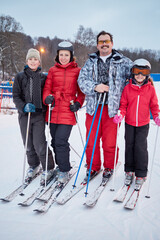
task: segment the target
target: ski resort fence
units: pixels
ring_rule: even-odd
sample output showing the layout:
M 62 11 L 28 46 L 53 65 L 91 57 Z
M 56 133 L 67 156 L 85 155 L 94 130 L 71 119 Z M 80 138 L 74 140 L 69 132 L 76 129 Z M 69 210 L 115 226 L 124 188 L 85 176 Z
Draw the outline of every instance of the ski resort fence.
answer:
M 0 113 L 3 108 L 5 110 L 8 109 L 16 110 L 15 106 L 13 102 L 12 89 L 13 91 L 13 85 L 10 86 L 8 80 L 5 84 L 4 82 L 0 84 Z M 155 82 L 160 81 L 160 73 L 152 73 L 151 76 Z M 151 114 L 151 119 L 153 119 L 152 115 Z

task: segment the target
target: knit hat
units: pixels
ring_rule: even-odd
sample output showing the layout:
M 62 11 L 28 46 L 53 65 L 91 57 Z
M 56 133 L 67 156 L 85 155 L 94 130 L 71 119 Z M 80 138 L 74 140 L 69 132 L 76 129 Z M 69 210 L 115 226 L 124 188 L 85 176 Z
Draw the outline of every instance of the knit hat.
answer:
M 37 59 L 41 62 L 40 54 L 38 50 L 36 49 L 30 48 L 28 51 L 28 52 L 26 56 L 26 61 L 31 58 L 33 57 Z
M 73 50 L 73 46 L 70 42 L 66 41 L 62 41 L 64 42 L 61 42 L 58 44 L 57 51 L 62 50 L 67 50 L 73 53 L 74 55 Z

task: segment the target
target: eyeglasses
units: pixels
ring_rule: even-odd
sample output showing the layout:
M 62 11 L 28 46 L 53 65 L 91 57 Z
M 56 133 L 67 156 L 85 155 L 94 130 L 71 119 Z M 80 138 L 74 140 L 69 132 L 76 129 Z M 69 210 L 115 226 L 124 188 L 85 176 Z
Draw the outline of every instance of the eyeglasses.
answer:
M 133 67 L 132 69 L 132 73 L 136 75 L 142 74 L 144 76 L 148 76 L 150 73 L 150 69 L 144 68 L 146 69 L 142 68 Z
M 105 44 L 103 43 L 107 44 L 111 42 L 111 40 L 99 40 L 98 43 L 100 45 Z

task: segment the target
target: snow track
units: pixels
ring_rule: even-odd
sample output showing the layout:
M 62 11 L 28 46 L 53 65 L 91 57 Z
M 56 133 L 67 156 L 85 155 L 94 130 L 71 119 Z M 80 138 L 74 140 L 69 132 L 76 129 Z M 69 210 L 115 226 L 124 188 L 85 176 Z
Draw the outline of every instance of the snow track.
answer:
M 38 215 L 32 211 L 41 204 L 37 200 L 29 208 L 22 208 L 16 204 L 27 197 L 34 189 L 38 187 L 39 181 L 38 177 L 25 191 L 25 197 L 19 196 L 10 203 L 0 202 L 0 239 L 7 240 L 29 240 L 27 239 L 35 240 L 39 239 L 52 240 L 58 240 L 62 239 L 67 240 L 91 240 L 103 239 L 122 240 L 126 239 L 133 240 L 160 240 L 159 228 L 160 224 L 160 193 L 159 189 L 160 175 L 160 134 L 158 137 L 158 147 L 156 152 L 155 163 L 153 167 L 153 173 L 150 188 L 150 199 L 145 198 L 147 187 L 146 181 L 134 211 L 127 211 L 124 207 L 126 200 L 122 203 L 117 203 L 113 201 L 115 195 L 118 190 L 123 184 L 124 176 L 123 166 L 124 160 L 124 127 L 123 122 L 120 129 L 119 145 L 120 149 L 120 159 L 121 165 L 116 175 L 115 182 L 115 191 L 111 192 L 112 181 L 108 182 L 96 206 L 90 209 L 83 206 L 84 200 L 84 191 L 79 192 L 74 198 L 62 206 L 55 203 L 46 214 Z M 0 184 L 0 197 L 7 195 L 15 187 L 22 182 L 23 156 L 24 151 L 18 124 L 17 114 L 12 115 L 4 115 L 0 114 L 0 161 L 1 165 Z M 77 126 L 74 126 L 70 139 L 70 143 L 77 151 L 81 155 L 83 150 Z M 156 130 L 156 126 L 150 123 L 150 130 L 148 140 L 149 159 L 152 160 Z M 79 121 L 84 140 L 85 138 L 85 108 L 79 112 Z M 88 192 L 92 192 L 98 185 L 101 180 L 101 174 L 99 174 L 95 180 L 90 182 Z M 71 160 L 76 160 L 77 165 L 81 159 L 71 150 Z M 79 182 L 83 179 L 86 169 L 82 166 L 78 180 Z M 73 178 L 63 191 L 66 191 L 71 188 L 74 181 L 74 176 Z M 160 87 L 157 87 L 157 93 L 160 97 Z M 129 195 L 134 188 L 130 188 L 128 194 Z M 149 169 L 150 171 L 151 162 L 149 162 Z M 160 82 L 154 82 L 156 86 Z

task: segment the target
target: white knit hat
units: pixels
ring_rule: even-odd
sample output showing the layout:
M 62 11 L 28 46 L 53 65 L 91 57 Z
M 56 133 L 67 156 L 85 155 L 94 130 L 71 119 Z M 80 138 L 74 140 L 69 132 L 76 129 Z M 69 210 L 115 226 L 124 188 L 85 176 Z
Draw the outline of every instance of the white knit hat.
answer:
M 38 50 L 36 49 L 30 48 L 32 49 L 29 49 L 27 54 L 26 57 L 26 61 L 31 58 L 33 57 L 37 59 L 41 62 L 40 54 Z

